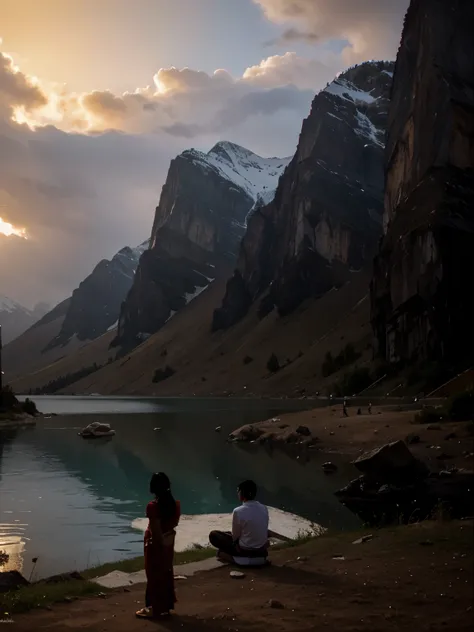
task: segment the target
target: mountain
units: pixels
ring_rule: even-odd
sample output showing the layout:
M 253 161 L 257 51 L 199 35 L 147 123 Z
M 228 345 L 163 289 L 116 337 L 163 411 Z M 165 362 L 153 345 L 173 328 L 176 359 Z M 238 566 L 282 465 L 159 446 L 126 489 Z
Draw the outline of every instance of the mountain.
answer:
M 27 308 L 7 297 L 0 295 L 0 324 L 2 328 L 2 336 L 3 344 L 6 344 L 20 335 L 42 317 L 50 308 L 46 303 L 39 303 L 31 310 Z
M 224 140 L 216 144 L 207 154 L 193 149 L 185 151 L 172 161 L 155 215 L 149 248 L 141 257 L 134 283 L 122 308 L 115 344 L 126 348 L 131 347 L 155 332 L 190 301 L 203 291 L 235 261 L 241 239 L 244 234 L 248 214 L 263 199 L 272 199 L 280 176 L 290 159 L 263 158 L 244 148 Z
M 101 350 L 91 363 L 102 364 L 115 354 L 107 349 L 114 336 L 112 332 L 117 326 L 121 305 L 131 287 L 140 256 L 148 246 L 148 241 L 135 248 L 126 247 L 122 249 L 110 260 L 103 260 L 97 264 L 91 274 L 76 288 L 71 296 L 63 301 L 38 320 L 29 322 L 23 329 L 23 333 L 4 347 L 3 366 L 7 379 L 11 380 L 18 376 L 38 371 L 43 367 L 56 363 L 70 354 L 77 352 L 89 342 L 102 337 L 110 330 L 107 345 L 94 347 Z M 89 359 L 88 353 L 81 353 L 81 357 Z
M 94 339 L 117 326 L 121 305 L 132 285 L 140 257 L 148 246 L 148 240 L 135 248 L 126 247 L 122 249 L 110 260 L 101 260 L 96 266 L 91 274 L 74 290 L 58 335 L 50 342 L 47 348 L 53 348 L 59 345 L 65 345 L 74 335 L 81 341 Z
M 276 308 L 280 315 L 288 314 L 307 298 L 318 297 L 348 281 L 352 272 L 368 265 L 373 257 L 382 228 L 384 174 L 383 169 L 383 155 L 393 62 L 366 62 L 350 69 L 339 76 L 314 98 L 310 114 L 303 124 L 296 153 L 279 182 L 275 197 L 269 205 L 258 205 L 249 219 L 246 233 L 242 241 L 236 270 L 228 283 L 222 306 L 214 312 L 213 330 L 230 327 L 244 316 L 253 302 L 261 296 L 260 315 L 264 316 Z
M 372 320 L 378 352 L 389 363 L 434 362 L 455 368 L 472 365 L 474 308 L 472 293 L 474 286 L 474 92 L 474 41 L 472 37 L 474 6 L 469 0 L 412 0 L 405 21 L 401 44 L 396 63 L 389 119 L 386 155 L 385 231 L 375 263 L 371 292 Z

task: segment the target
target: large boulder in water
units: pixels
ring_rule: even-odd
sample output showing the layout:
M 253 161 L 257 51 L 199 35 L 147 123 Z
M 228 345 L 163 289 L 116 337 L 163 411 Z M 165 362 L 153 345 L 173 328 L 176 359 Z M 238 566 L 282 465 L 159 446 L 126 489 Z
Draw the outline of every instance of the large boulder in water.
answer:
M 427 467 L 420 461 L 414 457 L 405 443 L 400 440 L 385 445 L 370 452 L 364 454 L 357 458 L 353 463 L 357 469 L 369 479 L 383 483 L 397 483 L 409 482 L 426 477 L 428 473 Z

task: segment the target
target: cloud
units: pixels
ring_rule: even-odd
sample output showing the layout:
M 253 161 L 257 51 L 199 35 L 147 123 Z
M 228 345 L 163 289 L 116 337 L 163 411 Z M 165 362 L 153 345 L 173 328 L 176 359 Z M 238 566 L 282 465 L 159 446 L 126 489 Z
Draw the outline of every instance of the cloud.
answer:
M 314 91 L 322 87 L 329 81 L 333 79 L 339 68 L 335 66 L 327 65 L 318 60 L 307 59 L 300 57 L 293 52 L 288 52 L 283 55 L 274 55 L 263 60 L 257 65 L 252 66 L 246 69 L 243 75 L 244 80 L 255 86 L 271 88 L 289 85 L 293 85 L 303 89 L 310 89 Z
M 33 80 L 19 71 L 14 64 L 12 58 L 5 54 L 0 52 L 0 108 L 7 108 L 22 107 L 27 111 L 46 105 L 47 101 L 46 95 L 35 85 Z
M 410 0 L 254 0 L 255 3 L 261 6 L 269 20 L 278 23 L 292 25 L 284 31 L 281 41 L 305 40 L 314 43 L 333 39 L 347 40 L 348 44 L 341 55 L 346 64 L 355 63 L 370 59 L 394 59 L 400 39 L 403 18 Z
M 303 118 L 307 115 L 313 94 L 336 70 L 326 70 L 316 63 L 309 63 L 292 53 L 270 58 L 250 68 L 241 77 L 233 77 L 223 69 L 210 73 L 188 69 L 160 69 L 151 79 L 150 84 L 122 94 L 99 90 L 88 93 L 72 93 L 64 86 L 44 84 L 21 73 L 10 58 L 3 54 L 0 76 L 0 203 L 2 218 L 16 226 L 26 226 L 29 241 L 0 235 L 0 285 L 3 293 L 30 305 L 40 300 L 54 302 L 65 298 L 102 258 L 111 256 L 124 245 L 137 245 L 150 234 L 154 213 L 171 159 L 192 144 L 206 151 L 219 140 L 227 139 L 242 144 L 263 155 L 289 155 L 294 151 Z M 13 112 L 20 123 L 12 121 Z

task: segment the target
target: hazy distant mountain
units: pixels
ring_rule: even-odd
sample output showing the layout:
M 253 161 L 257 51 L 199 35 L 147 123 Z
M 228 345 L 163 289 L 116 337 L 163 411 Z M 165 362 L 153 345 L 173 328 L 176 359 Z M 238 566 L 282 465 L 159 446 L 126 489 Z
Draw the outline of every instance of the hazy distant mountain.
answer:
M 117 326 L 121 305 L 132 285 L 140 257 L 148 246 L 148 240 L 136 248 L 124 247 L 110 260 L 104 259 L 98 263 L 91 274 L 74 290 L 60 331 L 47 348 L 66 344 L 75 336 L 81 341 L 92 340 Z
M 20 335 L 46 314 L 50 310 L 50 306 L 45 303 L 39 303 L 31 310 L 27 308 L 15 301 L 5 296 L 0 295 L 0 324 L 2 327 L 2 337 L 4 345 Z

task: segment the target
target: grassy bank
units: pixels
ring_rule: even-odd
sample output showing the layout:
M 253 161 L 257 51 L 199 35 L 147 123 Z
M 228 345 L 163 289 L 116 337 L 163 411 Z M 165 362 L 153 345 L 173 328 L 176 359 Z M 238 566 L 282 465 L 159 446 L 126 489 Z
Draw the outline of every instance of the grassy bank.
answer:
M 12 592 L 0 595 L 0 619 L 8 614 L 26 612 L 32 609 L 50 607 L 55 603 L 68 602 L 82 597 L 97 595 L 108 592 L 107 590 L 91 581 L 94 578 L 102 576 L 116 570 L 128 573 L 137 572 L 144 568 L 144 556 L 133 558 L 121 561 L 108 563 L 81 571 L 80 575 L 85 579 L 67 581 L 51 584 L 38 582 Z M 215 555 L 215 550 L 210 548 L 186 550 L 175 554 L 175 566 L 203 560 Z

